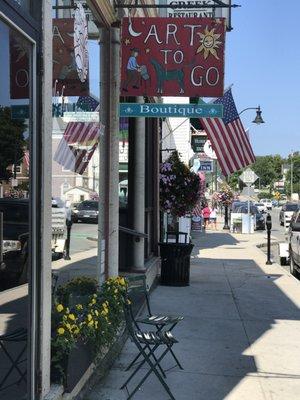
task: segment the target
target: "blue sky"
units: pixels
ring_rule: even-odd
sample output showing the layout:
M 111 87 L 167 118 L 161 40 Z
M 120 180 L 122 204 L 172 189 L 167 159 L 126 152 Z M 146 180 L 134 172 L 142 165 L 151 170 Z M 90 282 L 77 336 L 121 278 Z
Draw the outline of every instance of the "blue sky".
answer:
M 251 123 L 255 116 L 255 111 L 247 111 L 242 116 L 245 128 L 249 127 L 251 141 L 256 155 L 275 154 L 287 155 L 291 150 L 300 150 L 300 52 L 299 47 L 300 25 L 300 0 L 289 0 L 285 6 L 283 0 L 233 0 L 233 3 L 243 6 L 232 11 L 232 24 L 234 29 L 227 36 L 226 50 L 225 81 L 227 86 L 233 83 L 232 91 L 238 111 L 248 107 L 254 107 L 260 104 L 262 109 L 262 115 L 266 123 L 261 125 L 256 125 Z

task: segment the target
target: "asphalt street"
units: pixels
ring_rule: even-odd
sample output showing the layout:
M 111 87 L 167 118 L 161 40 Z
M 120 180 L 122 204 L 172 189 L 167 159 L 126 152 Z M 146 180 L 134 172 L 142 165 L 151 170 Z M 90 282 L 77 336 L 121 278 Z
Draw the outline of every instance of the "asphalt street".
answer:
M 98 225 L 93 223 L 74 223 L 72 226 L 71 234 L 70 255 L 80 252 L 88 250 L 97 247 L 97 242 L 87 239 L 92 237 L 97 238 L 98 233 L 97 231 Z

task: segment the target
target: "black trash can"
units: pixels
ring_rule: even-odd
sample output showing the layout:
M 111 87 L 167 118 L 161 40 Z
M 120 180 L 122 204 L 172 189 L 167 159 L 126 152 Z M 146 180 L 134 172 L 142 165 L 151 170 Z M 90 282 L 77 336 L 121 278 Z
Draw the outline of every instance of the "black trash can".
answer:
M 192 250 L 194 245 L 190 243 L 178 243 L 178 237 L 184 233 L 178 232 L 174 233 L 168 232 L 167 235 L 167 243 L 159 243 L 162 264 L 161 265 L 161 285 L 170 286 L 188 286 L 190 282 L 190 258 Z M 169 243 L 168 240 L 169 236 L 176 236 L 176 243 Z M 187 235 L 184 232 L 185 240 Z

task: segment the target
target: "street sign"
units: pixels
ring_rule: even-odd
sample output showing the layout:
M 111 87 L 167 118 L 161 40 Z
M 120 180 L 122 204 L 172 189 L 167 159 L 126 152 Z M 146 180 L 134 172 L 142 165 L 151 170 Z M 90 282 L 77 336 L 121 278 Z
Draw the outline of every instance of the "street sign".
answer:
M 119 116 L 122 117 L 166 117 L 189 118 L 223 118 L 223 105 L 219 104 L 177 104 L 147 103 L 143 104 L 137 103 L 120 103 L 120 109 Z
M 247 185 L 250 185 L 254 183 L 258 178 L 254 171 L 249 168 L 247 168 L 239 177 L 241 181 Z

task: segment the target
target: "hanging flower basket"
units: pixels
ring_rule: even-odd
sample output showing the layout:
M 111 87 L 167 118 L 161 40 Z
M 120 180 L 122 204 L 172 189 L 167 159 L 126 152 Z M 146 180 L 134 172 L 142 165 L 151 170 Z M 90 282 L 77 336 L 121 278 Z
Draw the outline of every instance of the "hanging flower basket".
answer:
M 163 211 L 178 217 L 184 216 L 192 211 L 200 197 L 199 188 L 200 181 L 199 176 L 190 170 L 180 159 L 178 152 L 174 151 L 166 161 L 161 165 L 160 172 L 160 204 Z
M 221 189 L 217 196 L 213 196 L 215 199 L 218 198 L 218 202 L 224 206 L 228 206 L 233 202 L 234 198 L 234 194 L 228 184 L 224 183 L 221 187 Z

